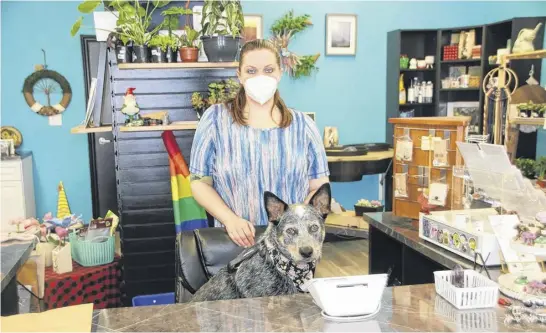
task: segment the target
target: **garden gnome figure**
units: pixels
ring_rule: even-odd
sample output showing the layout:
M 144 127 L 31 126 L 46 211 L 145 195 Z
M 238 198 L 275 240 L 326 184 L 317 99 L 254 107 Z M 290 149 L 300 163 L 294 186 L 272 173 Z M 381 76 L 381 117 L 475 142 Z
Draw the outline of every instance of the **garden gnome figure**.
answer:
M 138 114 L 140 110 L 136 101 L 136 99 L 133 93 L 133 92 L 136 88 L 127 88 L 126 95 L 125 93 L 124 99 L 124 103 L 121 109 L 121 112 L 128 116 L 129 126 L 139 119 Z

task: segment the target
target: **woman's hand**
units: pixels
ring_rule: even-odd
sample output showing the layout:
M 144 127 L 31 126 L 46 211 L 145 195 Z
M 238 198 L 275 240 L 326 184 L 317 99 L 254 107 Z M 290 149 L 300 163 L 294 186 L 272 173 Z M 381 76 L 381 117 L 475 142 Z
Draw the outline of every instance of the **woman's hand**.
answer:
M 237 217 L 238 218 L 229 221 L 224 224 L 227 232 L 230 238 L 238 245 L 246 248 L 254 245 L 255 241 L 255 229 L 252 223 L 244 219 Z

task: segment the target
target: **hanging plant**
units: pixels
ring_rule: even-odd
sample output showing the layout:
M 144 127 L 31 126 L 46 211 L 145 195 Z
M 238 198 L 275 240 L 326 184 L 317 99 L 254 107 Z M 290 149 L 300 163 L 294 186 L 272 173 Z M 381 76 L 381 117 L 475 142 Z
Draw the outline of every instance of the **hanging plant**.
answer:
M 314 55 L 300 56 L 288 50 L 288 43 L 294 38 L 296 34 L 304 30 L 311 25 L 310 16 L 306 14 L 298 16 L 295 16 L 292 10 L 274 22 L 270 30 L 273 36 L 271 40 L 280 51 L 283 70 L 296 79 L 305 76 L 310 76 L 313 72 L 318 70 L 315 64 L 319 57 L 320 53 Z

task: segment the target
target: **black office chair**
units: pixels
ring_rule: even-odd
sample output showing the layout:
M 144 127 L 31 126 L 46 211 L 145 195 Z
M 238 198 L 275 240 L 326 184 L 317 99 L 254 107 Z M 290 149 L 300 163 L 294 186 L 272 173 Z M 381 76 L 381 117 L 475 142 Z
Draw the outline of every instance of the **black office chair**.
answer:
M 176 237 L 176 261 L 175 265 L 176 273 L 176 302 L 179 303 L 187 302 L 195 292 L 221 269 L 242 252 L 243 248 L 236 245 L 228 236 L 224 228 L 206 228 L 182 232 Z M 256 239 L 265 232 L 265 227 L 256 227 Z

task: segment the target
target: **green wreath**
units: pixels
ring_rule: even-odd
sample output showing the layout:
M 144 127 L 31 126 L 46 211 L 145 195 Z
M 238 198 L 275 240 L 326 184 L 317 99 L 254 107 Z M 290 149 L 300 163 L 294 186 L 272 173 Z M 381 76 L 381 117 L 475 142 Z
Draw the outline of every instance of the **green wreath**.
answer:
M 49 116 L 59 114 L 67 108 L 71 100 L 72 94 L 71 88 L 69 83 L 64 76 L 55 71 L 44 69 L 39 69 L 26 78 L 23 85 L 23 92 L 25 100 L 32 111 L 45 116 Z M 43 89 L 48 99 L 48 105 L 44 106 L 37 102 L 34 97 L 34 90 L 38 82 L 40 85 L 39 89 Z M 51 106 L 50 95 L 51 93 L 57 91 L 57 84 L 62 92 L 62 100 L 57 104 Z

